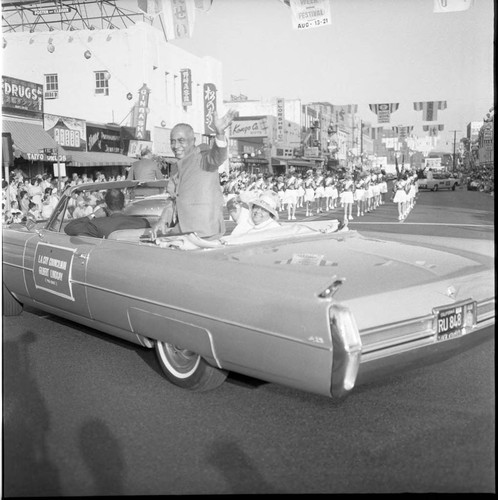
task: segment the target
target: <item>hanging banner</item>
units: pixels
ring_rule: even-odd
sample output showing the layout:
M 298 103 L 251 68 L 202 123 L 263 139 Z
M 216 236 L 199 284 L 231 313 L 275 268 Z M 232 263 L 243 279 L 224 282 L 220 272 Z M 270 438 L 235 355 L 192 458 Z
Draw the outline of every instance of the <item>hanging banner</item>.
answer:
M 195 8 L 194 0 L 162 0 L 162 8 L 161 17 L 165 31 L 167 40 L 185 38 L 190 38 L 193 33 L 195 18 Z
M 447 101 L 429 101 L 425 102 L 414 102 L 414 111 L 423 111 L 423 121 L 437 121 L 437 111 L 446 109 L 447 105 Z
M 390 115 L 398 109 L 400 103 L 383 103 L 381 104 L 370 104 L 369 106 L 371 111 L 377 114 L 378 119 L 378 123 L 390 123 Z
M 285 114 L 284 110 L 285 106 L 285 100 L 282 98 L 277 98 L 277 130 L 276 139 L 277 143 L 283 143 L 284 139 L 284 128 Z
M 85 120 L 62 116 L 44 113 L 44 128 L 51 137 L 53 137 L 56 142 L 66 150 L 82 151 L 86 151 L 87 147 L 86 140 L 86 122 Z
M 216 86 L 212 83 L 207 83 L 203 85 L 204 105 L 204 135 L 215 135 L 216 131 L 214 127 L 214 114 L 216 111 Z
M 148 109 L 148 105 L 150 90 L 144 82 L 142 87 L 139 91 L 139 96 L 138 107 L 135 126 L 136 128 L 135 139 L 142 140 L 146 140 L 146 128 Z
M 440 131 L 444 130 L 444 126 L 443 124 L 440 124 L 436 125 L 423 125 L 423 129 L 425 132 L 429 132 L 428 136 L 437 137 L 439 132 Z
M 473 4 L 473 0 L 434 0 L 434 6 L 433 13 L 443 13 L 463 11 L 468 10 Z
M 181 77 L 181 84 L 182 106 L 192 106 L 192 85 L 191 70 L 187 68 L 180 71 Z
M 392 129 L 396 134 L 399 139 L 403 140 L 407 138 L 412 132 L 414 127 L 412 126 L 393 126 Z
M 301 30 L 323 26 L 331 24 L 330 9 L 330 0 L 290 0 L 292 26 L 294 29 Z

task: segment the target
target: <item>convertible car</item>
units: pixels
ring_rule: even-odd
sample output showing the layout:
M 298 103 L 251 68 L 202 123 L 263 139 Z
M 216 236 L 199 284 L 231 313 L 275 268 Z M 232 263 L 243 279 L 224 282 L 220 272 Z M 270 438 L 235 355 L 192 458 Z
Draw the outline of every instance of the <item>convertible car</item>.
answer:
M 440 353 L 459 352 L 493 334 L 495 312 L 493 243 L 487 242 L 444 238 L 360 232 L 338 228 L 336 221 L 282 223 L 281 227 L 254 235 L 226 236 L 220 241 L 205 241 L 194 233 L 153 237 L 148 229 L 121 229 L 105 239 L 66 235 L 63 228 L 71 218 L 71 204 L 75 197 L 91 190 L 96 199 L 108 187 L 123 189 L 130 201 L 139 181 L 86 184 L 68 188 L 49 220 L 12 225 L 3 228 L 3 314 L 20 315 L 25 304 L 154 350 L 167 379 L 178 386 L 193 390 L 210 390 L 220 385 L 230 371 L 330 397 L 342 397 L 376 372 L 391 372 L 410 363 L 423 363 Z M 130 202 L 125 211 L 131 215 L 148 217 L 152 224 L 158 216 L 157 197 Z
M 436 191 L 443 189 L 453 190 L 454 191 L 459 184 L 458 179 L 452 175 L 448 172 L 435 172 L 433 175 L 433 179 L 421 178 L 423 179 L 418 179 L 418 189 L 426 189 Z

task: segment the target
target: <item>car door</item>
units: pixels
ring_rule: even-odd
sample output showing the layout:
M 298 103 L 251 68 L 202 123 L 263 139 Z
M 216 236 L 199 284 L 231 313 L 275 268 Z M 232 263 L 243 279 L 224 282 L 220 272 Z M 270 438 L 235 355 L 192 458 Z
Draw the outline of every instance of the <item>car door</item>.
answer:
M 90 317 L 87 296 L 87 288 L 88 284 L 86 278 L 88 261 L 93 250 L 103 243 L 101 239 L 84 236 L 69 236 L 64 233 L 56 232 L 43 229 L 36 229 L 37 236 L 29 240 L 26 246 L 23 260 L 26 287 L 30 296 L 41 303 L 76 316 Z

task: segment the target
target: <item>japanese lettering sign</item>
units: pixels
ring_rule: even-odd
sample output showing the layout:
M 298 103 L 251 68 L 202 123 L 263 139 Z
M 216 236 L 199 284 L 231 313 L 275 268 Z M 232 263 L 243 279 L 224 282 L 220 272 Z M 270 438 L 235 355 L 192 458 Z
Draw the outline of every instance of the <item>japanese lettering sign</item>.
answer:
M 217 133 L 214 126 L 214 115 L 216 111 L 216 86 L 212 83 L 207 83 L 203 85 L 204 105 L 204 115 L 205 135 L 213 135 Z
M 182 69 L 180 73 L 181 75 L 181 86 L 182 106 L 192 106 L 192 85 L 191 70 L 187 68 L 188 69 Z
M 86 151 L 86 123 L 84 120 L 57 115 L 55 115 L 44 113 L 44 128 L 48 134 L 52 136 L 56 142 L 66 150 Z

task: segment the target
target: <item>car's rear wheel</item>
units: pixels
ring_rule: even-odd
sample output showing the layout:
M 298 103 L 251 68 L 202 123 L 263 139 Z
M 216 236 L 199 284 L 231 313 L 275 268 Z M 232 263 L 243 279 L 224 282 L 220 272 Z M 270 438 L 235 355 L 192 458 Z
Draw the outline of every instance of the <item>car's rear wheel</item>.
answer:
M 156 351 L 160 365 L 167 379 L 174 384 L 183 388 L 195 391 L 206 391 L 214 389 L 221 385 L 225 380 L 227 376 L 227 372 L 211 366 L 199 355 L 193 352 L 165 342 L 156 341 L 155 345 Z
M 453 184 L 452 189 L 454 192 L 456 189 L 456 184 Z
M 434 191 L 438 191 L 438 185 L 434 185 L 433 190 Z
M 3 316 L 16 316 L 20 314 L 23 310 L 23 305 L 15 298 L 4 284 L 2 284 L 2 303 L 3 307 L 2 312 Z

